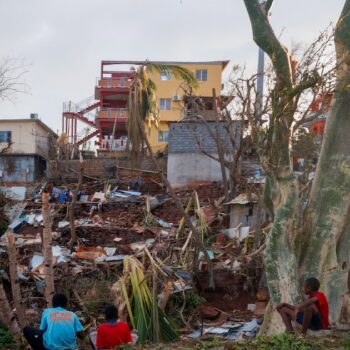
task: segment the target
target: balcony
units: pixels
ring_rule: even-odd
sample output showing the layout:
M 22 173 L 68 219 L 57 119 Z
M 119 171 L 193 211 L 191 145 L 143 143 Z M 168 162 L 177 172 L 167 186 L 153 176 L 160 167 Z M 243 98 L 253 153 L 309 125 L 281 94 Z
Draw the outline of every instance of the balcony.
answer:
M 107 119 L 112 121 L 121 122 L 127 122 L 128 112 L 127 108 L 100 108 L 97 113 L 97 118 L 100 119 Z
M 131 80 L 130 77 L 120 77 L 112 78 L 113 77 L 106 78 L 102 78 L 98 77 L 97 79 L 96 77 L 96 87 L 99 88 L 105 88 L 109 89 L 118 88 L 130 88 L 131 84 Z
M 99 148 L 99 151 L 107 151 L 111 152 L 112 151 L 116 151 L 120 152 L 122 151 L 126 151 L 127 145 L 127 139 L 128 138 L 124 137 L 118 139 L 114 139 L 113 137 L 104 136 L 104 139 L 103 139 Z

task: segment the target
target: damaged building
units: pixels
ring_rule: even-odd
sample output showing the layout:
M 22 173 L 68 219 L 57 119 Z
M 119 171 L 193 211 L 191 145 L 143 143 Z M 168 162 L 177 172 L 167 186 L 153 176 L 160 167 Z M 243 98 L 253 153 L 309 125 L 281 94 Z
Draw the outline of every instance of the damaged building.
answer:
M 6 186 L 23 187 L 34 182 L 39 180 L 45 176 L 47 172 L 48 160 L 53 149 L 57 136 L 52 130 L 37 117 L 37 114 L 31 114 L 31 117 L 27 119 L 0 119 L 0 180 L 2 184 Z

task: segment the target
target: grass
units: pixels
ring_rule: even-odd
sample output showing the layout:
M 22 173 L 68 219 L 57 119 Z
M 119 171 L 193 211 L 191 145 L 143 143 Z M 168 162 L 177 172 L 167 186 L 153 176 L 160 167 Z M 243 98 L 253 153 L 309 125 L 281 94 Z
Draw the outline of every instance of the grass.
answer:
M 16 348 L 16 344 L 12 336 L 7 330 L 0 326 L 0 350 L 10 349 L 14 349 Z

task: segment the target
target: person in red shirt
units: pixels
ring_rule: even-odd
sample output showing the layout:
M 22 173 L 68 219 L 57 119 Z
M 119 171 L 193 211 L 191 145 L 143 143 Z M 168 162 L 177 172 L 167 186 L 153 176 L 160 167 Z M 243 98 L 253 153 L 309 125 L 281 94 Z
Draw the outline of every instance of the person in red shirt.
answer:
M 98 350 L 111 349 L 116 349 L 119 345 L 125 344 L 132 343 L 132 336 L 128 324 L 124 322 L 117 321 L 117 309 L 114 305 L 106 306 L 105 315 L 106 323 L 102 324 L 98 326 L 97 333 L 96 346 Z
M 277 306 L 277 310 L 281 316 L 288 332 L 294 332 L 293 326 L 291 321 L 295 321 L 302 325 L 301 333 L 306 334 L 308 329 L 316 331 L 329 328 L 329 307 L 327 297 L 321 292 L 319 292 L 320 284 L 319 280 L 316 278 L 307 278 L 304 284 L 304 291 L 308 298 L 302 303 L 296 306 L 283 303 Z

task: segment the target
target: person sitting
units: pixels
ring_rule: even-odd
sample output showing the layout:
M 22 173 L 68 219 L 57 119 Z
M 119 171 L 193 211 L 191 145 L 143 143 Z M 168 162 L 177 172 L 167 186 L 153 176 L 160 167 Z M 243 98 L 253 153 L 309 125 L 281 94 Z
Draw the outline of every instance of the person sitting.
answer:
M 110 305 L 105 308 L 105 317 L 106 323 L 102 324 L 98 326 L 97 333 L 96 346 L 98 350 L 105 349 L 114 349 L 123 344 L 133 343 L 132 336 L 128 325 L 126 322 L 118 321 L 117 322 L 118 314 L 117 308 L 113 305 Z
M 315 278 L 308 278 L 304 283 L 304 291 L 307 296 L 306 301 L 296 306 L 290 305 L 286 303 L 282 303 L 276 307 L 286 327 L 287 332 L 294 332 L 293 326 L 291 321 L 295 321 L 301 325 L 302 325 L 301 332 L 302 334 L 306 334 L 308 329 L 315 331 L 329 328 L 329 307 L 327 297 L 321 292 L 319 292 L 320 284 L 319 280 Z
M 83 328 L 76 314 L 66 309 L 68 301 L 67 297 L 63 294 L 58 293 L 52 296 L 52 308 L 45 309 L 42 315 L 40 329 L 36 329 L 31 327 L 24 327 L 23 332 L 24 336 L 33 350 L 58 350 L 56 349 L 72 350 L 77 348 L 76 340 L 76 336 L 82 339 L 84 338 Z

